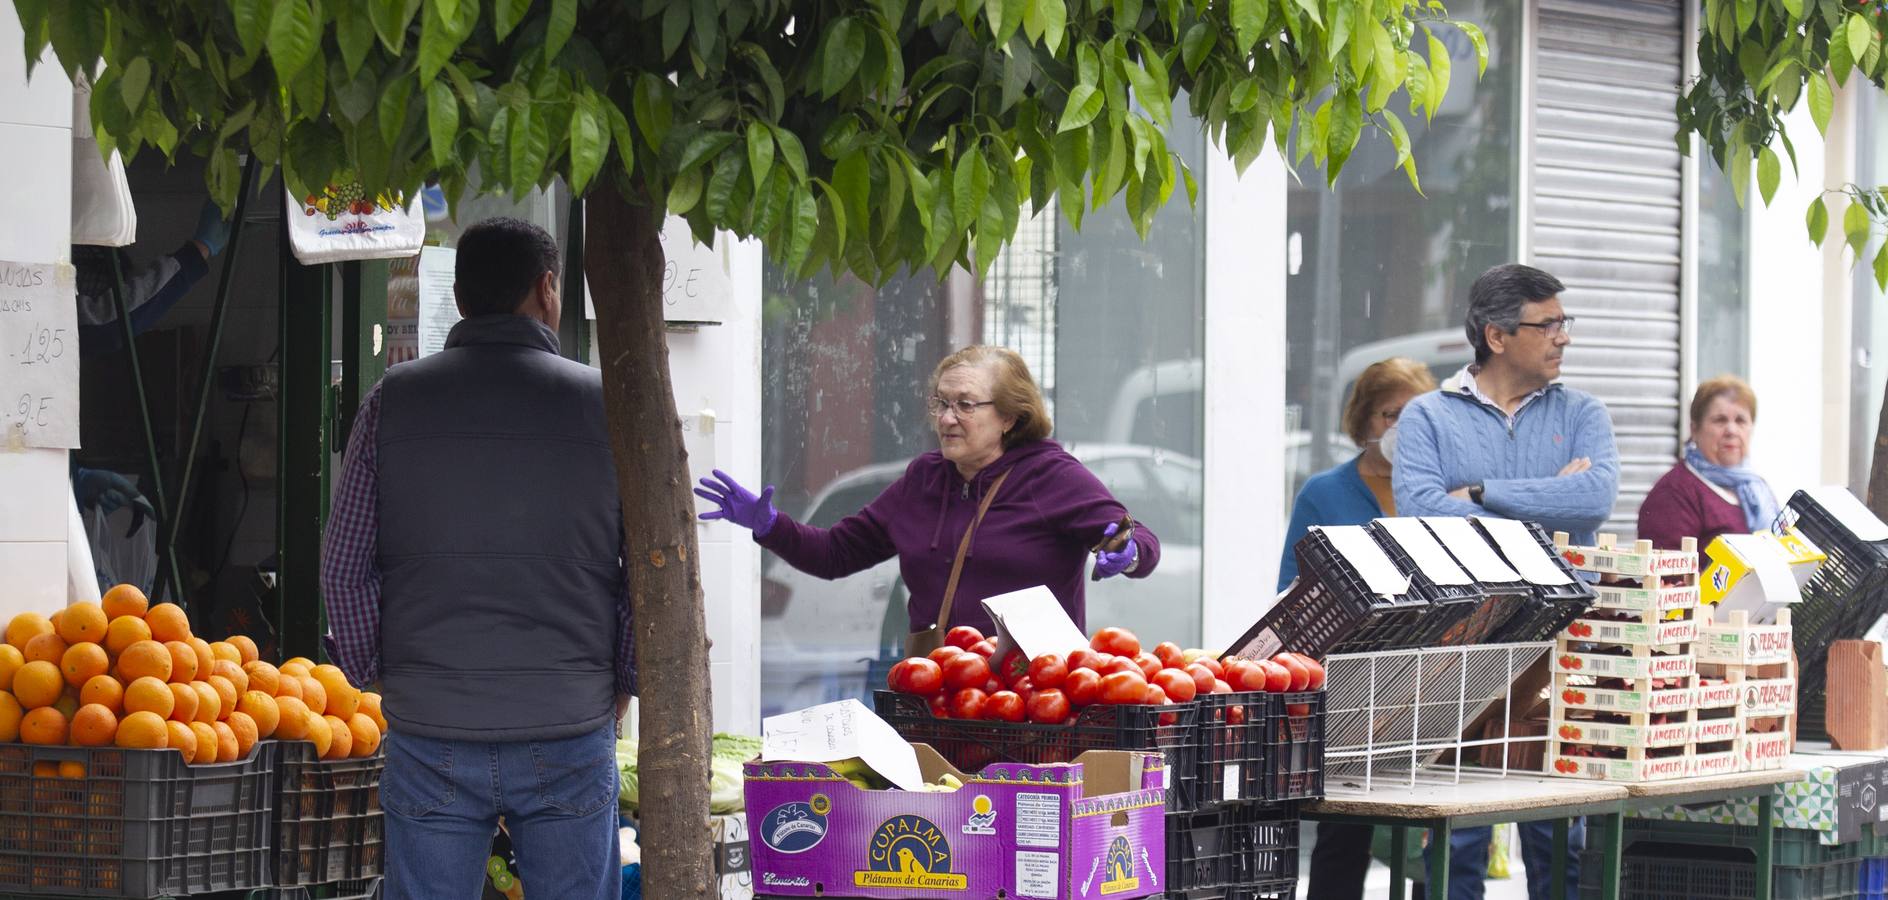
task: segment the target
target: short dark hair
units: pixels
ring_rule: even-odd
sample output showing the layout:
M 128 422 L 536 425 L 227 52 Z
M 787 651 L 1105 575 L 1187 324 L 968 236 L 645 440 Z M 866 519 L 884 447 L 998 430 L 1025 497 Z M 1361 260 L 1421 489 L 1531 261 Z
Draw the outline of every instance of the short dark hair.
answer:
M 1564 291 L 1564 285 L 1549 273 L 1527 265 L 1513 263 L 1494 266 L 1477 278 L 1470 289 L 1470 301 L 1465 324 L 1467 336 L 1475 351 L 1476 364 L 1484 364 L 1491 354 L 1485 335 L 1485 327 L 1492 323 L 1504 332 L 1513 333 L 1518 329 L 1524 305 L 1531 302 L 1542 302 L 1553 298 Z
M 454 274 L 457 298 L 466 316 L 511 314 L 517 311 L 539 278 L 546 272 L 558 273 L 559 260 L 556 242 L 544 229 L 517 218 L 499 217 L 483 220 L 468 228 L 458 240 Z

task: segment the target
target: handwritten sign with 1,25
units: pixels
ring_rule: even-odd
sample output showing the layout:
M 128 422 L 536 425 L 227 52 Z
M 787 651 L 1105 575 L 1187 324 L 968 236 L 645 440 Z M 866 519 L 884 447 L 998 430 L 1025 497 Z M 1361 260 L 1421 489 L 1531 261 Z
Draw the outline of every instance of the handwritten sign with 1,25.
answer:
M 0 374 L 0 448 L 20 443 L 31 447 L 72 449 L 80 445 L 79 416 L 79 349 L 76 317 L 74 269 L 64 264 L 22 263 L 0 260 Z

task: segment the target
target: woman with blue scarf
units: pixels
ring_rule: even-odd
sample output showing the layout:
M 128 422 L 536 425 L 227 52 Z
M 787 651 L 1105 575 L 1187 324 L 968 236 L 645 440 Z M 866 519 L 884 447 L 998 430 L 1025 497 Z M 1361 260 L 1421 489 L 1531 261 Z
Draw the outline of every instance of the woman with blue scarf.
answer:
M 1663 549 L 1679 549 L 1682 537 L 1696 537 L 1700 554 L 1709 541 L 1724 533 L 1748 533 L 1769 528 L 1780 510 L 1774 494 L 1759 474 L 1745 466 L 1756 415 L 1756 397 L 1748 384 L 1735 376 L 1723 375 L 1700 384 L 1689 409 L 1692 439 L 1685 447 L 1683 459 L 1654 485 L 1639 509 L 1638 536 Z

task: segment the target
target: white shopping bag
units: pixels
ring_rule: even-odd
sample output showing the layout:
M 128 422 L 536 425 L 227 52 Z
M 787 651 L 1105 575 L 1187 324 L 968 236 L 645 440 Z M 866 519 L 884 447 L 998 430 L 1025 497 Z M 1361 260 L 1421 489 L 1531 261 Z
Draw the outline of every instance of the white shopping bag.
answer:
M 92 94 L 90 82 L 82 74 L 74 82 L 73 136 L 71 164 L 72 201 L 71 240 L 73 244 L 118 247 L 130 245 L 136 240 L 137 220 L 122 156 L 115 149 L 108 161 L 103 157 L 91 125 L 90 101 Z
M 362 197 L 358 186 L 329 185 L 320 194 L 298 198 L 288 193 L 284 200 L 294 255 L 304 265 L 359 260 L 404 258 L 418 253 L 424 243 L 425 225 L 419 198 L 383 195 L 374 198 Z

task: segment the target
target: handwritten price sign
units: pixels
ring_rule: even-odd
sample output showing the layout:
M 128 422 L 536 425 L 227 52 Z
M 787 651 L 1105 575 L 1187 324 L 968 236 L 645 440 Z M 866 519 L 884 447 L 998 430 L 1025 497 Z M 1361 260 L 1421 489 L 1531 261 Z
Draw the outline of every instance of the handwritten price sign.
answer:
M 665 321 L 682 323 L 718 323 L 727 321 L 732 315 L 732 283 L 718 247 L 700 245 L 695 242 L 685 219 L 671 216 L 665 222 L 661 238 L 665 261 L 662 279 Z M 594 320 L 595 314 L 586 292 L 586 316 Z
M 73 270 L 70 266 L 0 261 L 0 446 L 19 442 L 27 446 L 70 449 L 79 447 L 79 354 Z

